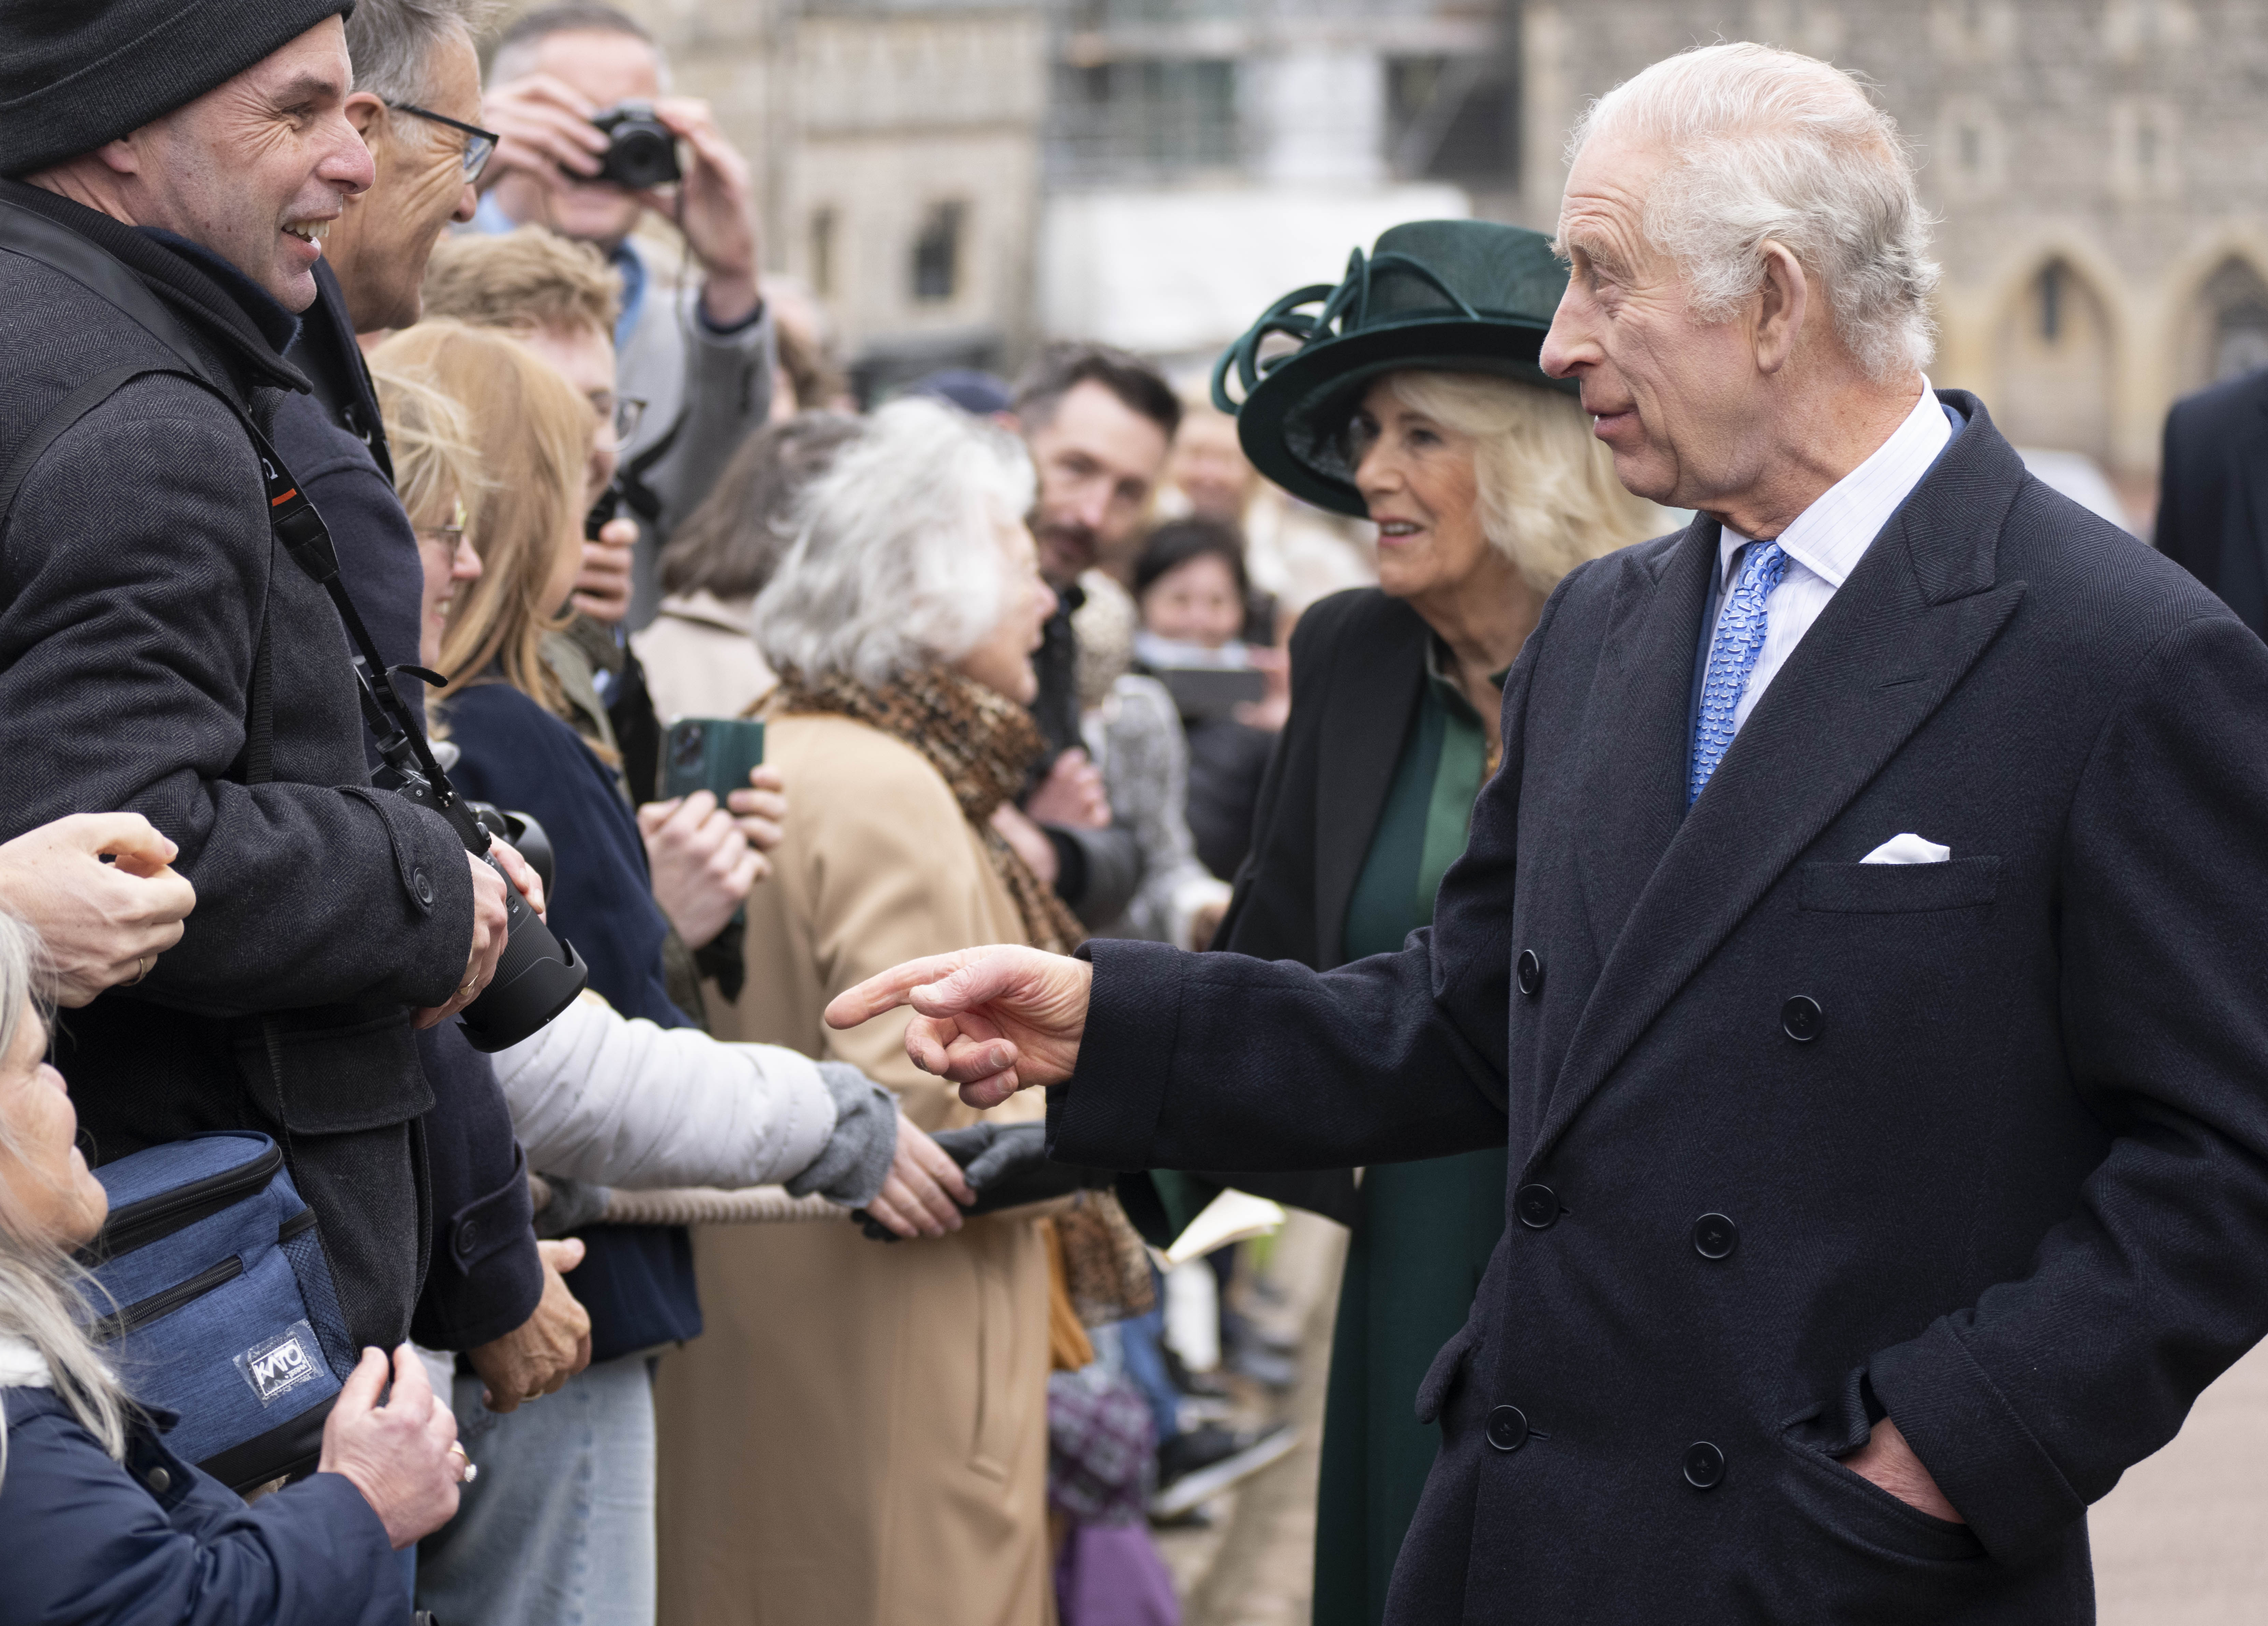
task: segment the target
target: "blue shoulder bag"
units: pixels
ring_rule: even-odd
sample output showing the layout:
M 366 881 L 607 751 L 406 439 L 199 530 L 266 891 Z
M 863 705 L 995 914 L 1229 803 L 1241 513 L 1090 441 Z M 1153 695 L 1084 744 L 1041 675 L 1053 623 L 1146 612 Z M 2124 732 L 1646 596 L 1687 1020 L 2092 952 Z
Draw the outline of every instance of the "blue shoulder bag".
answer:
M 295 1191 L 276 1143 L 258 1132 L 232 1130 L 195 1135 L 117 1159 L 94 1170 L 110 1196 L 110 1215 L 84 1257 L 108 1298 L 90 1333 L 134 1400 L 146 1409 L 178 1414 L 166 1442 L 172 1451 L 239 1491 L 313 1468 L 320 1456 L 323 1424 L 356 1358 L 317 1233 L 315 1216 Z

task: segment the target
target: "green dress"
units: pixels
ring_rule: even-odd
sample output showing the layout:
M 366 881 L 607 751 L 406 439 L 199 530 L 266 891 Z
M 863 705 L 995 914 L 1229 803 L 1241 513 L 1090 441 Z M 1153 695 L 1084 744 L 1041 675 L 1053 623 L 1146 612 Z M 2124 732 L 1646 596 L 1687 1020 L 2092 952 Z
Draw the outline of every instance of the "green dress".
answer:
M 1505 1221 L 1506 1151 L 1498 1148 L 1419 1162 L 1369 1167 L 1359 1191 L 1363 1220 L 1351 1240 L 1337 1311 L 1322 1455 L 1313 1618 L 1315 1626 L 1378 1626 L 1392 1570 L 1437 1451 L 1438 1428 L 1416 1422 L 1414 1395 L 1436 1352 L 1462 1325 Z M 1472 808 L 1487 772 L 1488 734 L 1462 691 L 1443 675 L 1439 640 L 1429 644 L 1427 683 L 1347 911 L 1343 945 L 1348 960 L 1400 950 L 1408 933 L 1430 923 L 1440 878 L 1466 846 Z

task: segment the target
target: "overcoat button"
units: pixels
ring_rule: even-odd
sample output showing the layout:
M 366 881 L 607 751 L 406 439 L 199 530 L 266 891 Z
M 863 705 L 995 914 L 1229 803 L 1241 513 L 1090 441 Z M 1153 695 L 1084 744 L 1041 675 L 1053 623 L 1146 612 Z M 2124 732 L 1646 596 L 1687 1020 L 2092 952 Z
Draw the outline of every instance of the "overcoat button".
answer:
M 1506 1404 L 1493 1408 L 1488 1416 L 1485 1431 L 1489 1442 L 1495 1449 L 1507 1453 L 1518 1451 L 1528 1437 L 1528 1425 L 1523 1412 L 1517 1407 Z
M 1712 1212 L 1703 1215 L 1694 1224 L 1691 1235 L 1694 1248 L 1704 1258 L 1714 1261 L 1727 1258 L 1737 1247 L 1739 1238 L 1736 1225 L 1724 1214 Z
M 468 1218 L 460 1223 L 457 1229 L 455 1247 L 460 1255 L 469 1258 L 475 1251 L 478 1242 L 479 1228 L 477 1221 Z
M 1783 1028 L 1788 1037 L 1799 1042 L 1810 1043 L 1820 1035 L 1823 1026 L 1823 1014 L 1818 1003 L 1809 997 L 1798 995 L 1786 999 L 1781 1012 Z
M 433 905 L 436 894 L 430 879 L 423 866 L 413 868 L 412 876 L 412 887 L 415 894 L 421 906 L 430 909 Z
M 1532 949 L 1524 949 L 1519 954 L 1516 964 L 1516 979 L 1519 990 L 1523 996 L 1533 997 L 1539 993 L 1543 984 L 1544 968 L 1540 956 Z
M 1521 1187 L 1514 1196 L 1515 1211 L 1521 1224 L 1530 1229 L 1540 1230 L 1550 1228 L 1559 1216 L 1561 1210 L 1556 1193 L 1549 1187 L 1537 1182 Z
M 145 1477 L 145 1483 L 153 1493 L 163 1495 L 169 1490 L 172 1483 L 172 1477 L 168 1470 L 161 1465 L 150 1468 Z
M 1708 1441 L 1697 1441 L 1688 1447 L 1683 1459 L 1683 1476 L 1696 1489 L 1705 1490 L 1713 1489 L 1723 1480 L 1726 1468 L 1725 1456 L 1719 1447 Z

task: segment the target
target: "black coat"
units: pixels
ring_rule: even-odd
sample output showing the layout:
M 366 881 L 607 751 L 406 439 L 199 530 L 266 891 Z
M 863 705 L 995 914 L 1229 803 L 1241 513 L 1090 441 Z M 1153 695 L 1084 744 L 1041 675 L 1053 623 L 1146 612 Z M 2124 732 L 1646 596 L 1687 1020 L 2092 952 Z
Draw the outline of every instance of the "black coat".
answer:
M 461 978 L 471 937 L 472 882 L 460 842 L 440 818 L 368 786 L 361 718 L 330 600 L 273 542 L 259 464 L 245 429 L 221 399 L 186 379 L 159 373 L 128 381 L 54 442 L 30 468 L 0 536 L 0 835 L 11 835 L 77 810 L 139 811 L 180 847 L 177 865 L 198 893 L 184 938 L 141 982 L 62 1017 L 57 1055 L 99 1160 L 199 1129 L 249 1126 L 276 1136 L 312 1207 L 357 1343 L 390 1346 L 405 1334 L 425 1259 L 426 1207 L 417 1122 L 431 1104 L 409 1027 L 409 1008 L 442 1003 Z M 17 254 L 0 252 L 0 446 L 13 446 L 77 387 L 117 365 L 180 366 L 172 351 L 77 281 Z M 34 188 L 0 182 L 0 194 L 102 246 L 159 295 L 255 419 L 272 422 L 281 392 L 304 387 L 246 301 L 188 259 L 145 235 Z M 272 780 L 254 784 L 247 735 L 263 625 L 271 662 Z
M 492 1067 L 453 1020 L 418 1034 L 419 1058 L 436 1103 L 423 1122 L 433 1220 L 425 1283 L 411 1326 L 418 1343 L 446 1350 L 471 1349 L 519 1328 L 534 1312 L 544 1285 L 524 1163 L 503 1093 Z M 286 356 L 314 386 L 312 394 L 289 394 L 280 402 L 272 439 L 330 533 L 350 596 L 387 666 L 417 665 L 423 571 L 418 541 L 394 491 L 382 418 L 346 312 L 342 292 L 328 261 L 317 261 L 318 295 Z M 424 686 L 404 677 L 398 690 L 422 715 Z
M 2268 370 L 2262 370 L 2209 388 L 2175 403 L 2165 425 L 2161 499 L 2154 536 L 2158 547 L 2213 590 L 2255 631 L 2268 636 Z
M 1293 965 L 1100 942 L 1080 1071 L 1049 1105 L 1057 1156 L 1109 1166 L 1403 1160 L 1510 1141 L 1509 1222 L 1466 1329 L 1441 1352 L 1418 1402 L 1444 1444 L 1393 1585 L 1393 1622 L 2087 1622 L 2093 1612 L 2084 1510 L 2176 1432 L 2195 1395 L 2268 1328 L 2268 960 L 2256 950 L 2268 901 L 2267 648 L 2182 570 L 2033 480 L 1971 397 L 1946 392 L 1970 421 L 1867 553 L 1761 699 L 1698 803 L 1684 808 L 1693 669 L 1719 532 L 1712 521 L 1580 567 L 1557 591 L 1507 681 L 1504 765 L 1481 793 L 1471 842 L 1411 948 L 1320 975 Z M 1896 1419 L 1968 1526 L 1930 1520 L 1839 1466 L 1879 1409 Z M 1864 854 L 1909 830 L 1953 849 L 1947 864 L 1869 866 Z

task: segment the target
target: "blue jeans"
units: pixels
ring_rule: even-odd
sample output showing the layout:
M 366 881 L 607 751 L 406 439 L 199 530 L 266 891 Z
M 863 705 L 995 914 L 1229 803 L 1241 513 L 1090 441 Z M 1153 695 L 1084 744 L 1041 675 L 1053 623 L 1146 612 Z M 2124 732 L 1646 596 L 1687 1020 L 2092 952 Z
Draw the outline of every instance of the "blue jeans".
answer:
M 655 1428 L 649 1364 L 642 1354 L 593 1365 L 554 1395 L 530 1402 L 504 1417 L 483 1410 L 478 1377 L 458 1376 L 452 1396 L 461 1435 L 480 1475 L 464 1492 L 457 1516 L 419 1545 L 416 1600 L 441 1621 L 489 1626 L 652 1626 L 656 1614 Z

